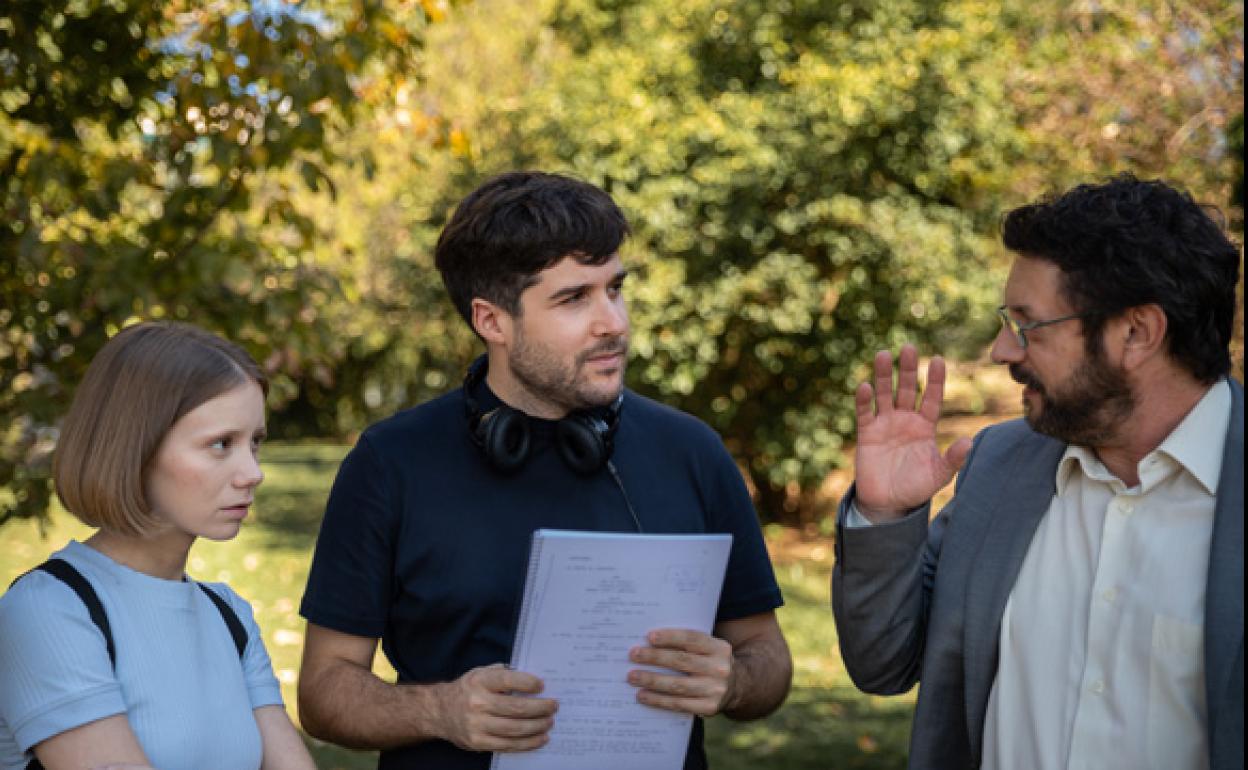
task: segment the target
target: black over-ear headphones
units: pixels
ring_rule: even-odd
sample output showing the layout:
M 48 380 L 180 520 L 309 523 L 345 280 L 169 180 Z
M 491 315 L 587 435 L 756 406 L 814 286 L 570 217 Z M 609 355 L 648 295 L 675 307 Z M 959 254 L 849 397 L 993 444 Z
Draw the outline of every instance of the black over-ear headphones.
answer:
M 483 452 L 491 465 L 500 472 L 509 474 L 518 471 L 528 459 L 531 445 L 530 418 L 523 412 L 503 404 L 483 414 L 472 392 L 485 377 L 488 360 L 483 356 L 469 367 L 463 386 L 470 438 Z M 607 465 L 612 452 L 614 435 L 618 426 L 623 399 L 622 393 L 601 415 L 592 411 L 576 411 L 559 420 L 556 426 L 555 443 L 560 456 L 569 467 L 578 473 L 588 475 Z

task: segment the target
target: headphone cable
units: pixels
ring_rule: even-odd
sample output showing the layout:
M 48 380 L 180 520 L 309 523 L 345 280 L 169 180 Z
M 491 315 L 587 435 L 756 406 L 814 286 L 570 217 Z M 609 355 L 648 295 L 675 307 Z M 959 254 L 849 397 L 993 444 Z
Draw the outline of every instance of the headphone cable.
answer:
M 637 531 L 640 534 L 644 534 L 644 529 L 631 503 L 625 487 L 619 474 L 612 461 L 607 459 L 606 466 L 620 491 L 624 500 Z

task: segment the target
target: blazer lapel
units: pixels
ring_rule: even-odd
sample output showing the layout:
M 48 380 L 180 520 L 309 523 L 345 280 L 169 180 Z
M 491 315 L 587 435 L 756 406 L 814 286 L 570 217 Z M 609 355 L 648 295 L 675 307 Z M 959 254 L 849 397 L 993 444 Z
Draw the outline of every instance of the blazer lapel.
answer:
M 1206 693 L 1210 726 L 1214 724 L 1223 693 L 1228 685 L 1243 687 L 1242 679 L 1237 683 L 1229 682 L 1231 670 L 1244 639 L 1243 589 L 1244 505 L 1243 473 L 1244 463 L 1244 401 L 1242 387 L 1229 378 L 1232 394 L 1232 407 L 1215 504 L 1215 512 L 1206 595 L 1205 619 Z
M 964 631 L 965 703 L 970 745 L 978 763 L 986 707 L 998 665 L 998 643 L 1003 612 L 1039 522 L 1048 511 L 1055 492 L 1056 467 L 1067 446 L 1058 441 L 1035 436 L 1036 440 L 1020 443 L 1013 461 L 1002 467 L 992 491 L 984 490 L 987 515 L 974 569 L 970 573 L 966 594 Z

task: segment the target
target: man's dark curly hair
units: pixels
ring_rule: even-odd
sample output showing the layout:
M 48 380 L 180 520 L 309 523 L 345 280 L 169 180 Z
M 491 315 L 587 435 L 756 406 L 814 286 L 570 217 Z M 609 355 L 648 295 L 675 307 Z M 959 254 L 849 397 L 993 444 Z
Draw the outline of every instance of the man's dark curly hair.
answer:
M 570 256 L 583 264 L 601 265 L 613 256 L 630 232 L 625 216 L 607 193 L 592 184 L 555 174 L 530 171 L 507 173 L 493 177 L 463 199 L 442 232 L 435 248 L 435 263 L 457 310 L 471 326 L 472 298 L 481 297 L 515 316 L 520 314 L 520 293 L 535 282 L 537 273 Z
M 1236 287 L 1239 271 L 1239 251 L 1222 230 L 1219 213 L 1196 204 L 1190 195 L 1159 181 L 1143 181 L 1124 173 L 1101 184 L 1083 184 L 1065 193 L 1010 211 L 1003 220 L 1003 244 L 1015 253 L 1052 262 L 1061 270 L 1063 290 L 1076 311 L 1082 314 L 1089 350 L 1097 350 L 1104 323 L 1132 307 L 1155 303 L 1163 309 L 1168 320 L 1167 341 L 1169 355 L 1202 383 L 1211 383 L 1230 370 L 1229 347 L 1236 309 Z

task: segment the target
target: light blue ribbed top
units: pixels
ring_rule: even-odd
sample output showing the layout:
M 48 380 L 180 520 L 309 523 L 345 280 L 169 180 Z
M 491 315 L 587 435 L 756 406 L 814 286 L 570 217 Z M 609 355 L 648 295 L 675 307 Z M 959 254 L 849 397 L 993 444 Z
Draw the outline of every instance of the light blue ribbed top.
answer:
M 193 582 L 163 580 L 126 568 L 86 545 L 72 541 L 55 555 L 76 567 L 94 587 L 109 618 L 117 652 L 116 671 L 109 661 L 104 640 L 78 596 L 60 580 L 38 570 L 22 578 L 0 600 L 0 769 L 19 770 L 33 757 L 26 749 L 54 735 L 113 714 L 125 713 L 150 762 L 161 770 L 255 770 L 261 765 L 261 744 L 253 709 L 282 702 L 279 687 L 249 604 L 222 583 L 207 584 L 235 610 L 249 636 L 242 661 L 219 611 Z

